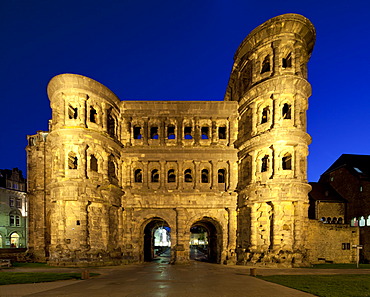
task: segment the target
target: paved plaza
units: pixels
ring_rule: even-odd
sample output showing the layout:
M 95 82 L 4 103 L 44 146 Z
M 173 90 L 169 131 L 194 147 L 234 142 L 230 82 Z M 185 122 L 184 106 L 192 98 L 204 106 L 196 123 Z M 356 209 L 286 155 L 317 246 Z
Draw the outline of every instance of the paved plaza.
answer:
M 0 286 L 0 296 L 5 297 L 28 296 L 86 296 L 90 297 L 97 296 L 123 296 L 132 297 L 136 296 L 149 297 L 167 297 L 174 296 L 178 297 L 239 296 L 261 297 L 286 296 L 314 296 L 309 294 L 268 282 L 249 276 L 249 268 L 242 266 L 227 266 L 193 261 L 188 265 L 171 265 L 163 263 L 151 263 L 114 267 L 94 268 L 89 271 L 100 273 L 100 276 L 84 280 L 73 280 L 44 283 Z M 82 272 L 81 268 L 70 269 L 66 268 L 49 268 L 42 271 L 55 272 Z M 40 271 L 40 269 L 20 268 L 15 268 L 11 271 Z M 256 270 L 265 274 L 268 270 Z

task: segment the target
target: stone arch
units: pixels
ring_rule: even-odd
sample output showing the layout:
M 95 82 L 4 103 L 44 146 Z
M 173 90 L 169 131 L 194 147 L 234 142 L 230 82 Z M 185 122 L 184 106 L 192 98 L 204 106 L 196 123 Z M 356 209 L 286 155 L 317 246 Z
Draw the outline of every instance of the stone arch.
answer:
M 169 262 L 172 257 L 171 242 L 171 227 L 167 220 L 163 219 L 162 216 L 156 216 L 154 215 L 149 218 L 145 219 L 141 226 L 140 234 L 142 234 L 142 247 L 141 260 L 145 262 L 150 262 L 155 260 L 161 257 L 168 258 L 164 261 Z M 159 230 L 164 231 L 159 239 L 156 232 Z
M 19 248 L 20 246 L 20 240 L 21 236 L 16 232 L 12 232 L 9 236 L 10 242 L 10 247 L 13 248 Z
M 204 216 L 197 219 L 193 220 L 190 226 L 190 259 L 214 263 L 221 263 L 221 256 L 223 248 L 223 234 L 221 224 L 215 219 L 211 217 Z

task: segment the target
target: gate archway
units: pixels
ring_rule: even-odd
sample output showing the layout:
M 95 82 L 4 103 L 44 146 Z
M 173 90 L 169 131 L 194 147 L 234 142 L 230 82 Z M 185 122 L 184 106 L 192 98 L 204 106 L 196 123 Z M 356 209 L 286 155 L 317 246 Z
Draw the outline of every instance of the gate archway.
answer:
M 158 217 L 154 217 L 146 225 L 144 229 L 144 261 L 149 262 L 159 260 L 163 263 L 164 262 L 169 262 L 171 255 L 171 238 L 170 233 L 171 229 L 166 221 Z
M 207 217 L 203 217 L 192 225 L 190 229 L 190 259 L 194 260 L 207 262 L 214 263 L 221 263 L 222 239 L 222 231 L 219 223 L 211 218 Z

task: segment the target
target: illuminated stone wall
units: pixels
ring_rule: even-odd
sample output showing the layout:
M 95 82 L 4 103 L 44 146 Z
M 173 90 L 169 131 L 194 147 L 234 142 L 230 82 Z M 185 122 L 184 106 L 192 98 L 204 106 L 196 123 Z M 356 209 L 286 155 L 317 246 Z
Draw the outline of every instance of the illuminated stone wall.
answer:
M 208 229 L 213 261 L 217 263 L 274 264 L 289 266 L 307 264 L 308 196 L 310 189 L 306 175 L 306 159 L 311 138 L 306 132 L 306 114 L 311 88 L 307 80 L 307 65 L 315 40 L 315 30 L 309 20 L 297 14 L 288 14 L 271 19 L 251 32 L 237 51 L 224 101 L 216 102 L 121 101 L 108 89 L 96 81 L 80 75 L 64 74 L 54 77 L 47 86 L 52 112 L 49 131 L 30 136 L 27 148 L 30 203 L 30 254 L 37 260 L 47 260 L 51 263 L 65 265 L 89 263 L 93 265 L 145 261 L 148 230 L 158 224 L 171 228 L 171 261 L 178 264 L 189 261 L 191 228 L 195 226 Z

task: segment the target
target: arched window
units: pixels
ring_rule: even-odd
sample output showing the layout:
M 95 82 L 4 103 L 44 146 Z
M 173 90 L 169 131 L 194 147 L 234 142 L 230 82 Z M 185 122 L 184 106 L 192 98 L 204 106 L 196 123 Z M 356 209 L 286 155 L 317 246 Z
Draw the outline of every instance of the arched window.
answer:
M 135 125 L 133 129 L 134 135 L 134 139 L 142 139 L 141 128 L 140 126 Z
M 116 166 L 114 160 L 114 156 L 112 155 L 109 156 L 108 165 L 108 178 L 110 182 L 111 183 L 117 185 L 118 183 L 118 181 L 116 173 Z
M 158 127 L 154 126 L 150 128 L 150 138 L 153 139 L 157 139 L 159 138 L 158 131 Z
M 268 54 L 264 59 L 262 63 L 261 72 L 261 74 L 265 73 L 270 71 L 270 57 Z
M 192 127 L 190 126 L 185 126 L 184 129 L 184 139 L 193 139 L 192 132 Z
M 270 110 L 269 111 L 269 106 L 268 106 L 264 108 L 263 107 L 261 118 L 261 124 L 268 122 L 269 118 Z
M 68 107 L 68 115 L 69 119 L 77 119 L 78 115 L 78 109 L 73 107 L 74 106 L 70 105 Z
M 285 68 L 291 68 L 292 66 L 292 56 L 290 52 L 284 57 L 286 58 L 282 58 L 282 67 Z
M 328 217 L 327 220 L 326 220 L 328 224 L 331 224 L 332 222 L 331 217 Z
M 201 130 L 201 139 L 209 139 L 209 127 L 202 127 Z
M 71 169 L 77 169 L 78 167 L 78 159 L 75 153 L 74 152 L 70 152 L 68 155 L 68 168 Z
M 266 155 L 261 159 L 261 172 L 265 172 L 268 171 L 269 167 L 269 157 L 270 156 Z
M 370 214 L 367 218 L 367 220 L 366 225 L 369 226 L 370 226 Z
M 225 183 L 226 179 L 226 170 L 224 169 L 219 169 L 218 172 L 218 183 Z
M 350 224 L 352 226 L 358 226 L 358 221 L 356 217 L 354 218 L 352 218 Z
M 282 169 L 285 170 L 291 170 L 292 168 L 292 155 L 288 153 L 286 153 L 282 159 Z
M 202 183 L 209 183 L 209 171 L 207 169 L 203 169 L 201 172 L 201 179 Z
M 366 224 L 366 222 L 364 216 L 361 216 L 359 221 L 359 225 L 360 227 L 364 227 Z
M 140 169 L 136 169 L 134 173 L 134 179 L 135 183 L 142 183 L 142 170 Z
M 154 183 L 158 183 L 159 181 L 159 171 L 156 169 L 155 169 L 151 171 L 151 182 Z
M 112 115 L 112 109 L 110 109 L 108 110 L 107 121 L 107 129 L 109 136 L 114 137 L 115 137 L 115 120 Z
M 15 232 L 11 234 L 10 239 L 10 244 L 11 248 L 18 248 L 19 246 L 19 240 L 20 236 Z
M 285 119 L 291 119 L 291 105 L 287 103 L 286 102 L 283 106 L 282 111 L 282 118 Z
M 98 161 L 96 157 L 92 154 L 91 156 L 90 154 L 90 170 L 93 171 L 98 172 Z
M 167 177 L 168 183 L 175 183 L 176 181 L 176 176 L 175 171 L 174 169 L 170 169 L 168 172 L 168 176 Z
M 323 218 L 322 216 L 321 221 L 325 223 L 326 222 L 326 218 L 324 216 Z
M 176 138 L 175 131 L 175 126 L 173 125 L 168 125 L 167 130 L 167 138 L 170 139 L 174 139 Z
M 342 224 L 343 222 L 343 218 L 339 217 L 337 222 L 338 224 Z
M 332 224 L 336 224 L 337 222 L 337 218 L 335 216 L 332 220 Z
M 192 174 L 192 173 L 191 169 L 186 169 L 184 172 L 184 177 L 185 177 L 184 179 L 186 183 L 189 183 L 193 181 Z
M 97 123 L 97 113 L 93 106 L 90 106 L 90 112 L 89 116 L 90 122 L 95 123 Z

